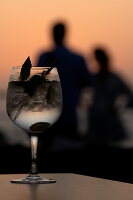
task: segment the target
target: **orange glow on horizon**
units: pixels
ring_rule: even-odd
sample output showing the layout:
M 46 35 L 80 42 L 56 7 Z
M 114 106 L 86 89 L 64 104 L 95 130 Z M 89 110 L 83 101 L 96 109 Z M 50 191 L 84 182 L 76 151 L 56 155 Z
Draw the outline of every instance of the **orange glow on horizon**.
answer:
M 69 28 L 68 45 L 85 55 L 89 55 L 89 53 L 93 47 L 100 44 L 106 46 L 113 55 L 116 68 L 123 71 L 128 77 L 132 78 L 133 68 L 132 69 L 133 61 L 132 51 L 133 45 L 133 14 L 132 10 L 133 6 L 133 1 L 129 0 L 125 1 L 126 0 L 96 0 L 92 1 L 84 0 L 69 0 L 65 1 L 59 0 L 51 0 L 47 1 L 41 0 L 22 0 L 24 1 L 11 0 L 13 1 L 5 0 L 0 1 L 0 10 L 1 16 L 0 20 L 1 28 L 1 35 L 0 39 L 1 49 L 1 58 L 0 62 L 1 68 L 1 84 L 0 89 L 7 86 L 11 66 L 20 66 L 28 56 L 30 56 L 34 66 L 35 65 L 38 52 L 49 47 L 50 41 L 49 33 L 51 24 L 59 19 L 61 19 L 67 22 Z

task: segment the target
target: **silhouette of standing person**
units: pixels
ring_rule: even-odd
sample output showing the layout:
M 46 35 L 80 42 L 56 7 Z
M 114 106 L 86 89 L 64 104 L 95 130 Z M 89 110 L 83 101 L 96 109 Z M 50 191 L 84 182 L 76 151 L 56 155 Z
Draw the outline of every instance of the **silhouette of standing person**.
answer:
M 132 106 L 133 101 L 133 97 L 131 92 L 127 86 L 121 79 L 117 74 L 111 72 L 110 69 L 110 58 L 108 54 L 104 49 L 100 48 L 96 48 L 93 52 L 93 61 L 95 61 L 97 65 L 98 69 L 98 71 L 95 76 L 95 79 L 93 87 L 94 87 L 94 100 L 93 105 L 90 112 L 90 135 L 93 141 L 100 143 L 107 144 L 110 142 L 118 141 L 125 138 L 126 136 L 126 132 L 122 124 L 118 115 L 119 107 L 123 105 L 124 106 Z M 119 106 L 118 104 L 119 101 Z
M 40 57 L 39 55 L 37 66 L 55 66 L 57 69 L 60 77 L 62 89 L 63 97 L 63 109 L 62 114 L 57 124 L 59 124 L 60 128 L 62 127 L 62 134 L 72 137 L 76 135 L 76 107 L 78 103 L 81 90 L 84 86 L 88 85 L 90 81 L 90 75 L 87 69 L 87 67 L 84 58 L 76 53 L 73 52 L 65 46 L 65 37 L 67 32 L 67 28 L 65 24 L 63 23 L 57 23 L 53 25 L 52 30 L 52 38 L 54 43 L 54 47 L 50 51 L 41 53 Z

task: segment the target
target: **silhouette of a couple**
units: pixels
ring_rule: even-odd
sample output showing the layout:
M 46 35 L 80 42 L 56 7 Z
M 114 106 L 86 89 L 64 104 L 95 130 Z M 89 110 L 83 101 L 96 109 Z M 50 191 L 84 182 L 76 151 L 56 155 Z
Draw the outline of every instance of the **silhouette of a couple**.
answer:
M 90 135 L 91 141 L 103 141 L 105 142 L 123 139 L 126 135 L 125 131 L 118 117 L 118 113 L 115 107 L 117 101 L 121 95 L 126 95 L 128 101 L 132 101 L 132 95 L 130 91 L 123 81 L 121 80 L 119 76 L 111 72 L 109 68 L 110 66 L 110 62 L 109 57 L 105 50 L 101 48 L 96 48 L 93 53 L 93 59 L 97 62 L 98 70 L 95 76 L 90 73 L 87 66 L 83 56 L 71 51 L 65 44 L 65 38 L 67 30 L 65 23 L 56 23 L 52 28 L 52 33 L 54 43 L 54 47 L 47 52 L 43 52 L 39 55 L 38 60 L 37 66 L 56 66 L 60 77 L 63 95 L 63 109 L 62 114 L 59 120 L 56 124 L 57 131 L 64 136 L 76 139 L 78 137 L 77 128 L 77 107 L 81 101 L 81 94 L 83 88 L 91 86 L 93 90 L 92 94 L 92 98 L 85 97 L 87 100 L 94 98 L 92 103 L 88 103 L 89 107 L 86 107 L 87 111 L 86 119 L 87 119 L 89 123 L 89 127 L 87 131 L 88 139 Z M 88 91 L 92 91 L 87 89 L 85 91 L 86 95 Z

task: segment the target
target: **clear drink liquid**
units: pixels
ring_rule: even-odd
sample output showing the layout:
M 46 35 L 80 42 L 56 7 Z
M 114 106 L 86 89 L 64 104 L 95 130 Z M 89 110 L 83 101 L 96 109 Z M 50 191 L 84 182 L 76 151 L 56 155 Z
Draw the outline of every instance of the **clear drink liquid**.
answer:
M 17 125 L 23 129 L 28 133 L 32 135 L 41 133 L 43 132 L 58 120 L 62 110 L 62 96 L 60 82 L 58 75 L 57 73 L 56 75 L 56 69 L 54 69 L 48 74 L 44 76 L 43 74 L 44 70 L 42 72 L 38 69 L 35 70 L 31 70 L 31 72 L 30 76 L 28 80 L 22 81 L 19 79 L 19 72 L 14 75 L 14 80 L 11 79 L 9 82 L 7 96 L 7 112 L 11 120 Z

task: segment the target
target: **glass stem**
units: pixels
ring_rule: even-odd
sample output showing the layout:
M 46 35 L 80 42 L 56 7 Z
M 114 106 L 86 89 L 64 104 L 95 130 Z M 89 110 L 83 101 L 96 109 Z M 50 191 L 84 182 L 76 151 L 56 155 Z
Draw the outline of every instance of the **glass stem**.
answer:
M 31 168 L 30 175 L 38 175 L 37 166 L 37 151 L 38 137 L 34 136 L 31 136 L 31 153 L 32 159 Z

